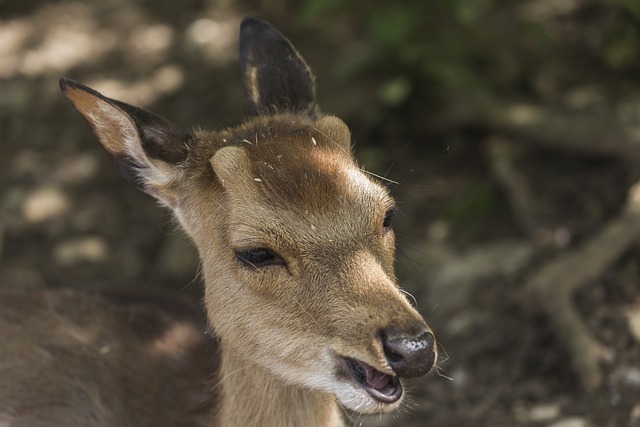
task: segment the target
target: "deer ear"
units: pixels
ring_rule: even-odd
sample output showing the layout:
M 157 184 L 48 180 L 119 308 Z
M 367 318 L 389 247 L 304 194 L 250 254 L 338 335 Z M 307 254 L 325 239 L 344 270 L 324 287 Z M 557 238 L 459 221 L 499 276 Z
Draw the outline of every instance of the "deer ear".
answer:
M 75 108 L 86 120 L 101 143 L 114 161 L 120 173 L 136 187 L 152 195 L 168 206 L 175 207 L 175 195 L 172 189 L 180 169 L 175 166 L 187 158 L 186 142 L 191 138 L 190 134 L 179 131 L 176 127 L 164 119 L 150 112 L 106 97 L 92 89 L 70 79 L 62 78 L 59 83 L 63 93 Z
M 316 103 L 314 77 L 308 65 L 289 41 L 277 30 L 268 23 L 254 17 L 248 17 L 242 22 L 240 30 L 240 59 L 245 95 L 251 109 L 252 114 L 265 115 L 288 112 L 301 113 L 314 118 L 318 113 Z

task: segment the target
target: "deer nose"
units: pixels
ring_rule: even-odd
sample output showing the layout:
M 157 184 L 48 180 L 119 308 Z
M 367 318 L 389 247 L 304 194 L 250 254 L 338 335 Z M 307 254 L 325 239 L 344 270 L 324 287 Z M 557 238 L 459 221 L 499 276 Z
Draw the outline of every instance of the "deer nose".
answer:
M 435 348 L 435 336 L 428 330 L 422 328 L 418 334 L 414 335 L 392 330 L 382 331 L 382 342 L 385 355 L 390 366 L 397 375 L 401 377 L 418 377 L 427 374 L 435 363 L 437 355 Z

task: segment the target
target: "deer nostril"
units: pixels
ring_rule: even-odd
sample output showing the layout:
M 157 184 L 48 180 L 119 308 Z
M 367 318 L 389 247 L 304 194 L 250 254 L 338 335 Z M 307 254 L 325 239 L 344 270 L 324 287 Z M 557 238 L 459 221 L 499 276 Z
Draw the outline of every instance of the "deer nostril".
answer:
M 420 334 L 413 336 L 406 334 L 391 332 L 383 332 L 382 339 L 384 351 L 387 361 L 396 374 L 403 377 L 417 377 L 428 373 L 435 363 L 436 357 L 434 336 L 431 332 L 423 330 Z

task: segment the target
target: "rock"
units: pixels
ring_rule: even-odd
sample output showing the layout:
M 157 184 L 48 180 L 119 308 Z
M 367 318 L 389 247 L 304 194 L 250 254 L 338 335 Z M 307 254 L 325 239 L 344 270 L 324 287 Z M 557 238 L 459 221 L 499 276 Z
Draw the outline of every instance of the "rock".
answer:
M 67 212 L 70 205 L 67 197 L 59 188 L 53 187 L 44 187 L 36 190 L 27 196 L 23 204 L 23 215 L 26 220 L 33 223 L 40 222 L 60 216 Z
M 630 332 L 634 339 L 638 342 L 640 342 L 640 304 L 636 304 L 635 306 L 627 311 L 626 315 Z
M 560 414 L 560 405 L 556 403 L 549 404 L 543 404 L 536 406 L 532 407 L 529 411 L 528 417 L 530 421 L 538 422 L 543 421 L 549 421 L 557 418 Z
M 585 419 L 578 417 L 567 417 L 569 418 L 564 418 L 552 424 L 548 425 L 548 427 L 589 427 L 589 423 Z
M 88 180 L 97 174 L 99 167 L 99 163 L 95 155 L 91 154 L 81 154 L 79 155 L 71 156 L 62 162 L 56 169 L 54 173 L 54 178 L 58 181 L 67 184 L 73 184 Z
M 611 382 L 617 384 L 621 384 L 625 386 L 630 387 L 640 388 L 640 368 L 635 366 L 623 365 L 619 365 L 611 372 L 610 377 Z
M 53 251 L 54 258 L 59 264 L 70 265 L 85 262 L 98 262 L 106 259 L 108 252 L 108 246 L 106 242 L 102 237 L 95 236 L 72 239 L 64 241 L 56 246 Z
M 626 385 L 636 387 L 640 387 L 640 368 L 634 367 L 630 367 L 623 371 L 623 379 Z
M 216 58 L 224 60 L 230 59 L 235 53 L 233 48 L 237 35 L 237 22 L 230 20 L 221 21 L 205 18 L 200 18 L 190 24 L 186 30 L 186 41 L 206 58 L 211 60 Z
M 433 274 L 430 282 L 432 298 L 449 311 L 465 306 L 474 289 L 485 279 L 513 274 L 528 265 L 534 251 L 530 242 L 510 241 L 504 241 L 486 245 L 474 247 L 465 254 L 447 260 Z

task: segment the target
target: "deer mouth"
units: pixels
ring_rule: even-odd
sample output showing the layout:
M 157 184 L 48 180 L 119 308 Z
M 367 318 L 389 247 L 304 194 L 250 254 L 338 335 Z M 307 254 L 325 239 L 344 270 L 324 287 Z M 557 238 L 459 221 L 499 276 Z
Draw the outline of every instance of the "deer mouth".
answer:
M 389 404 L 396 402 L 402 397 L 403 391 L 402 386 L 399 380 L 398 376 L 386 374 L 361 361 L 344 357 L 343 359 L 345 363 L 347 374 L 357 383 L 372 397 L 380 403 Z

